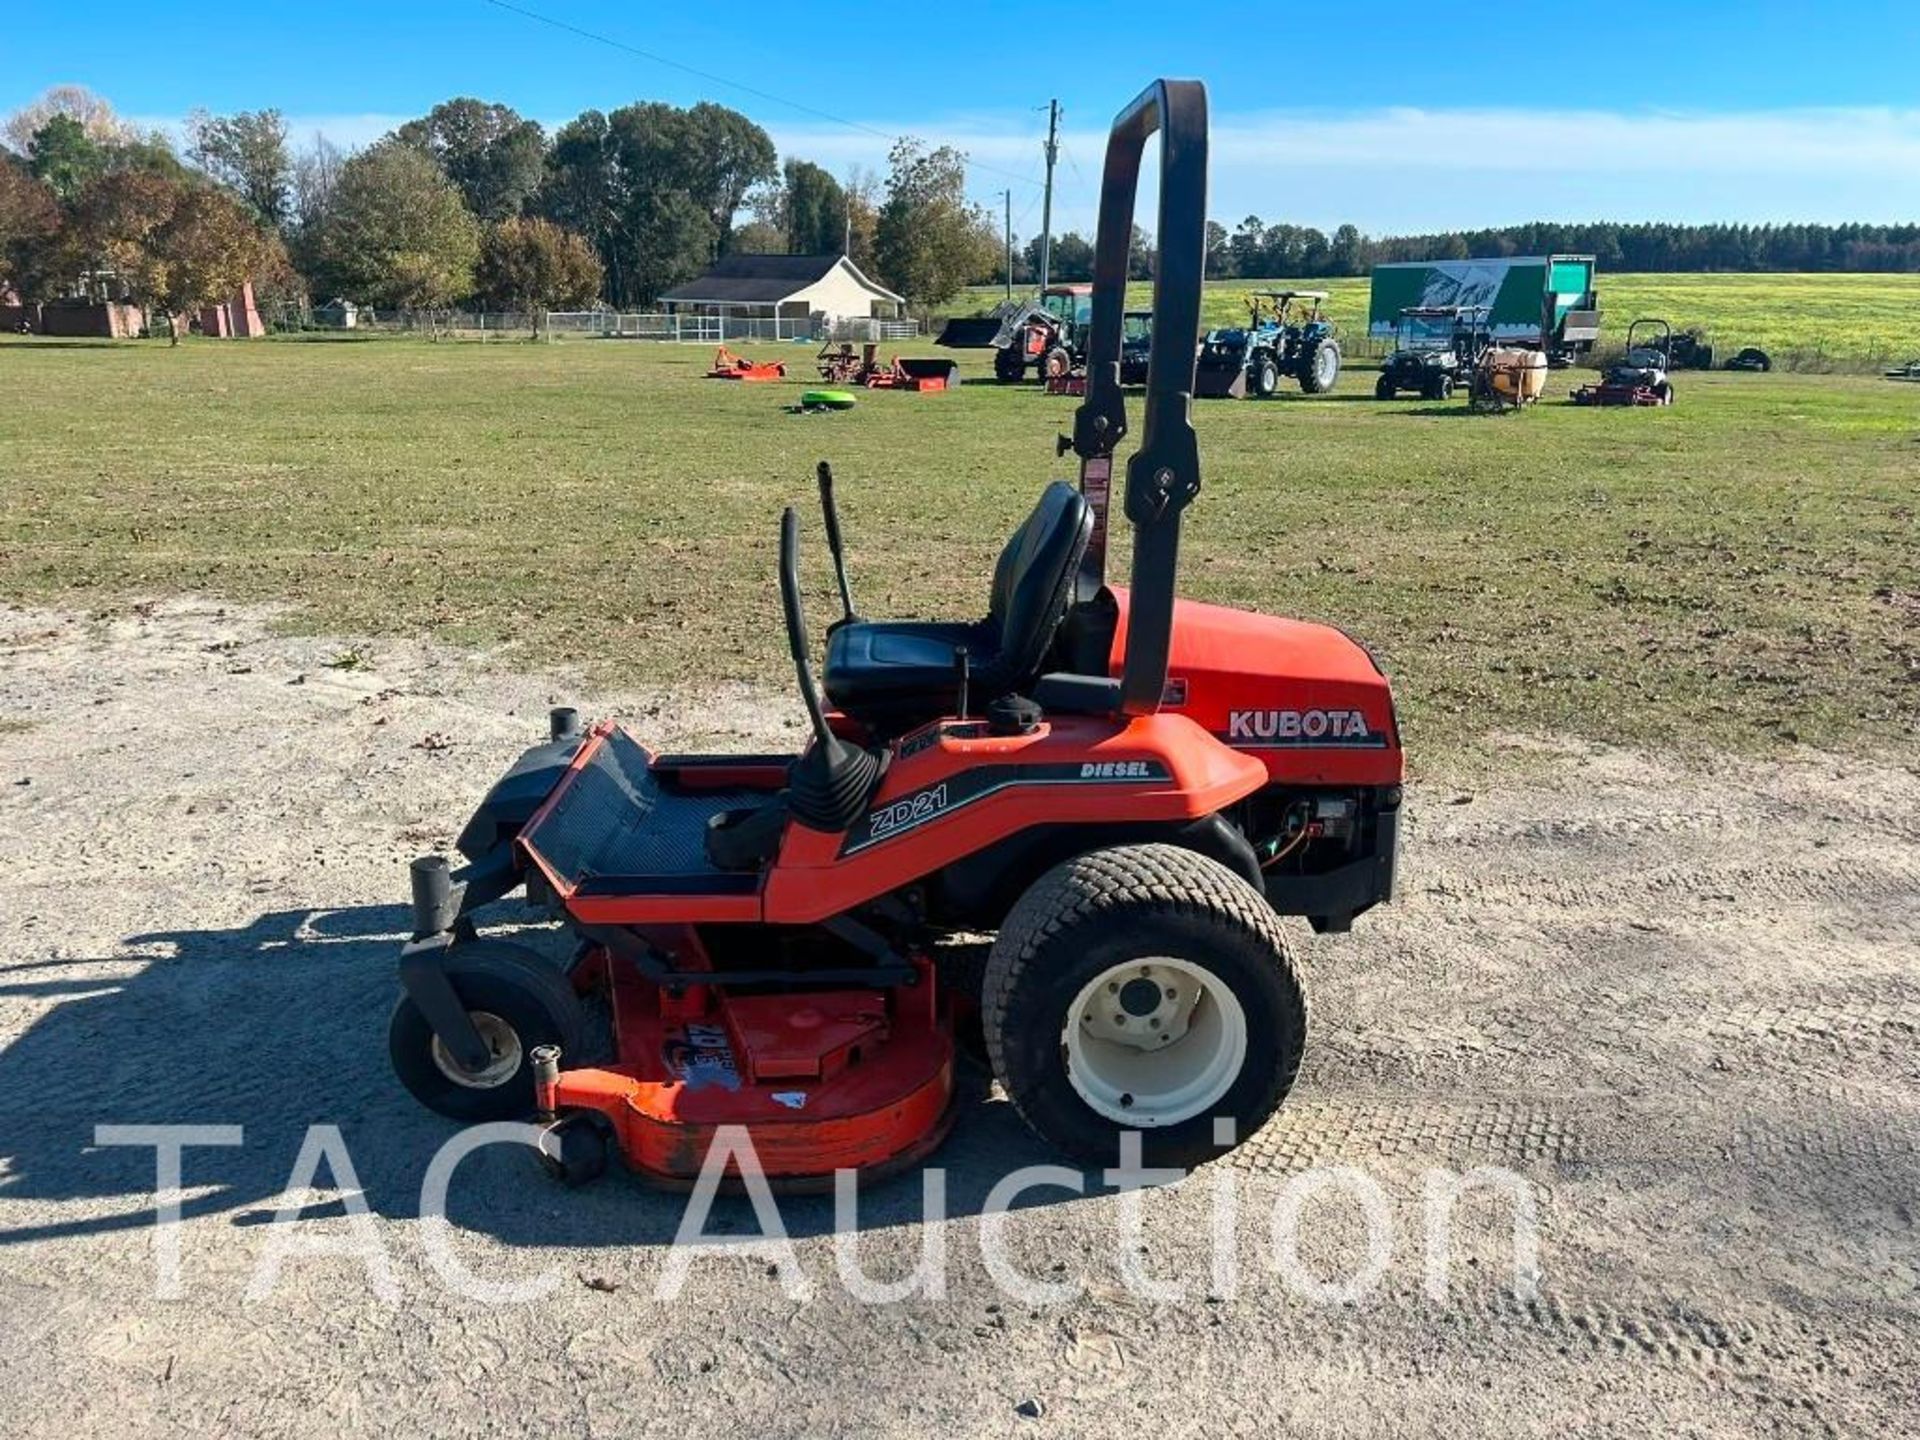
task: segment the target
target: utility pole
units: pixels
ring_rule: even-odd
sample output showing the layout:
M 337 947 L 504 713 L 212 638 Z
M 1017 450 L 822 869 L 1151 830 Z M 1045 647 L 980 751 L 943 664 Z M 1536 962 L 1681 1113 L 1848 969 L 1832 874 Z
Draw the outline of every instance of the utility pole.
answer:
M 1049 282 L 1051 241 L 1051 208 L 1054 172 L 1058 150 L 1058 127 L 1060 108 L 1057 98 L 1049 101 L 1049 125 L 1045 153 L 1046 166 L 1042 224 L 1042 241 L 1039 274 L 1040 287 L 1044 290 Z
M 1005 209 L 1005 293 L 1008 300 L 1012 300 L 1013 290 L 1013 254 L 1011 220 L 1011 190 L 1007 189 L 1002 191 Z

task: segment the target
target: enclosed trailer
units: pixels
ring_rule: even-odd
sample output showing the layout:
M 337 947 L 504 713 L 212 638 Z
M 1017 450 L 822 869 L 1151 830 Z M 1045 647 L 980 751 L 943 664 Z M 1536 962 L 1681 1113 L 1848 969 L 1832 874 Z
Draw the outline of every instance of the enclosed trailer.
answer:
M 1491 337 L 1498 343 L 1537 346 L 1557 360 L 1588 352 L 1598 338 L 1600 315 L 1594 283 L 1595 261 L 1589 254 L 1389 263 L 1378 266 L 1372 271 L 1369 328 L 1370 337 L 1393 340 L 1403 311 L 1416 308 L 1487 307 Z

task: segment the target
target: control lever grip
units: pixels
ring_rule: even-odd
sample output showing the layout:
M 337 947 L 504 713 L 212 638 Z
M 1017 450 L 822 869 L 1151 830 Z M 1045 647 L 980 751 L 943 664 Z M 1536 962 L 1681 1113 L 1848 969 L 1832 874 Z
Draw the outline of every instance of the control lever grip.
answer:
M 798 518 L 792 507 L 787 507 L 782 514 L 779 576 L 783 608 L 790 649 L 803 699 L 813 728 L 822 745 L 831 745 L 833 737 L 825 717 L 823 700 L 811 668 L 809 642 L 799 581 L 798 560 Z
M 852 621 L 855 615 L 845 563 L 843 539 L 834 491 L 834 481 L 830 464 L 822 459 L 817 466 L 817 477 L 825 526 L 845 620 Z

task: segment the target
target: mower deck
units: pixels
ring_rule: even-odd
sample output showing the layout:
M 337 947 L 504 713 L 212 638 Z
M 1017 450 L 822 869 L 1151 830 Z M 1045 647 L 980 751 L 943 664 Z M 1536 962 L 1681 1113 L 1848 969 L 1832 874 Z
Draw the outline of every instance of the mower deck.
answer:
M 930 965 L 921 962 L 914 985 L 740 994 L 701 984 L 662 986 L 649 980 L 630 962 L 602 951 L 599 957 L 611 1002 L 618 1057 L 607 1065 L 562 1071 L 554 1093 L 556 1109 L 595 1111 L 609 1123 L 628 1166 L 648 1179 L 672 1185 L 695 1180 L 721 1127 L 745 1129 L 767 1179 L 791 1186 L 847 1169 L 871 1173 L 893 1164 L 910 1164 L 939 1145 L 951 1123 L 954 1047 Z
M 675 896 L 683 922 L 693 909 L 758 907 L 759 873 L 721 870 L 708 858 L 704 841 L 710 817 L 770 803 L 785 773 L 786 757 L 687 757 L 659 762 L 623 730 L 607 726 L 588 737 L 563 780 L 517 841 L 573 915 L 591 952 L 574 972 L 578 989 L 605 989 L 612 1012 L 616 1058 L 608 1064 L 560 1072 L 551 1108 L 596 1112 L 607 1121 L 630 1168 L 666 1184 L 692 1181 L 722 1126 L 744 1127 L 767 1178 L 790 1183 L 846 1169 L 865 1171 L 939 1143 L 953 1092 L 953 1045 L 929 962 L 873 970 L 877 984 L 846 968 L 719 967 L 691 923 L 603 929 L 592 924 L 598 902 Z

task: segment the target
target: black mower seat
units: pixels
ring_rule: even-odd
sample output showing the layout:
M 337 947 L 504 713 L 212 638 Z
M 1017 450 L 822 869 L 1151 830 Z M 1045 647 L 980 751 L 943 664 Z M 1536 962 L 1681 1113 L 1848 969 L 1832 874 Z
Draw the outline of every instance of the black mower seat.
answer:
M 881 731 L 899 731 L 952 712 L 957 693 L 956 649 L 968 649 L 972 708 L 1031 684 L 1041 671 L 1068 606 L 1073 579 L 1092 533 L 1093 513 L 1083 496 L 1067 481 L 1049 483 L 1029 517 L 1009 541 L 996 564 L 987 618 L 975 623 L 851 620 L 836 627 L 829 637 L 824 687 L 835 708 Z

